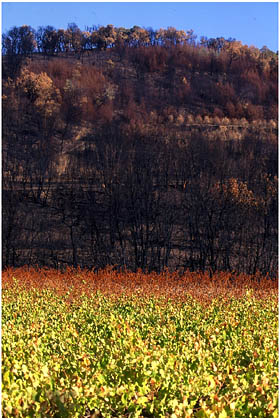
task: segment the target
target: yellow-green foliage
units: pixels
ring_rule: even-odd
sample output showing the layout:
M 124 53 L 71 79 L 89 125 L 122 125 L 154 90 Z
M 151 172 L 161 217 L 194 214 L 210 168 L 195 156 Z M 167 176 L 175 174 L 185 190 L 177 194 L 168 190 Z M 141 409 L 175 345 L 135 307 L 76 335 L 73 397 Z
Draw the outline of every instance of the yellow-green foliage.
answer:
M 6 288 L 2 295 L 2 367 L 3 371 L 2 392 L 2 417 L 156 417 L 278 417 L 277 404 L 278 399 L 277 304 L 275 297 L 258 299 L 249 291 L 243 297 L 226 299 L 217 296 L 209 305 L 204 305 L 188 295 L 180 302 L 162 297 L 143 296 L 140 292 L 133 295 L 105 295 L 98 291 L 90 297 L 85 295 L 69 303 L 68 295 L 61 297 L 47 289 L 15 292 L 13 288 Z

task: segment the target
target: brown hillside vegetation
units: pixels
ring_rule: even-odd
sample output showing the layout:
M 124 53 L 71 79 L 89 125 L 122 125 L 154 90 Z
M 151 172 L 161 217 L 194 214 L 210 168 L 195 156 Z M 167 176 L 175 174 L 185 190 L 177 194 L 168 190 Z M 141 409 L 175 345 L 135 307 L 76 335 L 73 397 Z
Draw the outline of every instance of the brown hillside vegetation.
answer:
M 193 31 L 178 31 L 174 28 L 156 31 L 135 27 L 128 29 L 108 26 L 82 31 L 72 23 L 66 31 L 48 27 L 36 31 L 29 27 L 13 28 L 3 36 L 3 231 L 3 266 L 40 265 L 62 268 L 68 265 L 103 268 L 109 265 L 160 272 L 167 267 L 171 270 L 233 271 L 253 274 L 257 272 L 275 274 L 277 270 L 277 100 L 278 55 L 265 48 L 249 47 L 236 40 L 222 38 L 197 40 Z

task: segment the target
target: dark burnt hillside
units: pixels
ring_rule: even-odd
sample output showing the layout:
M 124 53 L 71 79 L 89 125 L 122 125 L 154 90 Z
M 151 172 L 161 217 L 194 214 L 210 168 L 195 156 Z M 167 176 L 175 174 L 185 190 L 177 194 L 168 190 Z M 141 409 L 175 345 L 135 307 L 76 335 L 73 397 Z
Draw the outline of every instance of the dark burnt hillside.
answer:
M 155 31 L 134 27 L 129 30 L 107 26 L 83 32 L 70 24 L 66 32 L 49 27 L 36 31 L 29 27 L 13 28 L 3 36 L 3 155 L 3 265 L 39 264 L 59 267 L 67 265 L 97 267 L 112 265 L 160 271 L 166 267 L 173 269 L 277 273 L 277 132 L 278 56 L 270 50 L 244 46 L 241 42 L 221 38 L 196 41 L 193 31 L 186 33 L 173 29 Z

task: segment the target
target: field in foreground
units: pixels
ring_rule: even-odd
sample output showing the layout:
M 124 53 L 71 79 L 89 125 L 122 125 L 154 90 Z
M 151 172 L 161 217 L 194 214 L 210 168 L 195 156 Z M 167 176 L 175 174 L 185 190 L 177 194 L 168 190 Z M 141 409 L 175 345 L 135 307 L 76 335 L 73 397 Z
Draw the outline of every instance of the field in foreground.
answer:
M 63 273 L 53 270 L 39 270 L 23 268 L 3 271 L 2 280 L 2 417 L 226 417 L 278 417 L 278 300 L 277 281 L 259 276 L 232 275 L 228 273 L 219 273 L 212 276 L 198 273 L 170 273 L 154 274 L 115 272 L 110 269 L 96 273 L 70 269 Z

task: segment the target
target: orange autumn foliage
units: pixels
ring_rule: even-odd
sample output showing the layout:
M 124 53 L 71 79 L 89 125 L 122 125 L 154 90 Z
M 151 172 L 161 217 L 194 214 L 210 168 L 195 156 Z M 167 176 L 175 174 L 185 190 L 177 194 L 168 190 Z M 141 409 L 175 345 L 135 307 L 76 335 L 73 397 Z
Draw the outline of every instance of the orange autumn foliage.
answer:
M 164 271 L 160 273 L 145 273 L 140 269 L 136 272 L 131 272 L 126 270 L 118 271 L 111 266 L 96 272 L 80 268 L 76 269 L 69 267 L 63 272 L 58 270 L 47 268 L 37 268 L 25 266 L 20 268 L 8 268 L 2 272 L 2 289 L 11 288 L 28 290 L 33 289 L 50 289 L 60 295 L 64 295 L 68 292 L 70 301 L 78 299 L 83 294 L 90 296 L 98 291 L 105 295 L 124 295 L 139 294 L 145 296 L 154 295 L 173 299 L 184 300 L 189 294 L 202 303 L 210 303 L 213 298 L 222 297 L 226 299 L 233 297 L 242 297 L 249 289 L 256 298 L 264 298 L 270 296 L 278 297 L 278 279 L 260 275 L 235 274 L 227 272 L 217 272 L 212 274 L 205 272 L 188 272 L 183 273 Z

